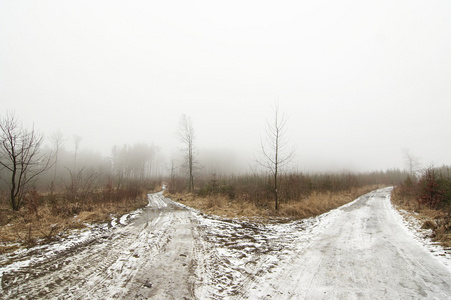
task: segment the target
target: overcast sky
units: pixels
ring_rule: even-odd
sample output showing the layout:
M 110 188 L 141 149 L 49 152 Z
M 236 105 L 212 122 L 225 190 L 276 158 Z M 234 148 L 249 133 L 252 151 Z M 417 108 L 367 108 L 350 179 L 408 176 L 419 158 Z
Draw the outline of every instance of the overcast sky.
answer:
M 451 0 L 367 1 L 113 1 L 0 1 L 0 114 L 11 109 L 24 124 L 33 125 L 48 136 L 59 130 L 67 137 L 66 148 L 73 147 L 72 135 L 82 136 L 80 148 L 96 150 L 108 155 L 114 144 L 153 143 L 160 146 L 167 157 L 177 150 L 178 143 L 175 133 L 181 113 L 190 116 L 197 135 L 198 149 L 229 150 L 246 159 L 258 150 L 266 119 L 272 118 L 272 108 L 276 100 L 287 118 L 289 142 L 297 147 L 296 166 L 305 172 L 314 169 L 383 170 L 390 168 L 404 168 L 402 149 L 407 148 L 425 164 L 451 164 Z

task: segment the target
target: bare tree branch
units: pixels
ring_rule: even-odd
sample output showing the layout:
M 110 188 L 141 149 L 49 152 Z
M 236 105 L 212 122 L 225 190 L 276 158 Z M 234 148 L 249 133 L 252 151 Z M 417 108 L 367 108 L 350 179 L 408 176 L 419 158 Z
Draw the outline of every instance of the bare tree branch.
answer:
M 256 162 L 270 173 L 273 178 L 273 183 L 275 203 L 275 209 L 278 210 L 278 178 L 279 172 L 285 168 L 292 160 L 295 154 L 295 148 L 288 149 L 286 135 L 286 126 L 287 120 L 284 114 L 281 115 L 279 111 L 278 103 L 275 103 L 274 110 L 274 118 L 272 122 L 268 121 L 266 123 L 264 140 L 261 140 L 261 158 L 256 158 Z
M 408 170 L 410 175 L 414 178 L 416 178 L 417 174 L 417 173 L 421 166 L 420 159 L 420 158 L 415 156 L 411 154 L 409 149 L 407 148 L 403 148 L 402 150 L 404 157 L 404 161 L 406 166 Z
M 188 191 L 194 190 L 194 173 L 196 165 L 196 161 L 194 155 L 194 146 L 195 136 L 194 129 L 190 117 L 183 114 L 180 118 L 178 129 L 176 133 L 177 136 L 184 146 L 185 158 L 184 164 L 187 168 L 189 180 L 188 178 Z
M 9 180 L 3 179 L 9 185 L 11 206 L 13 210 L 18 210 L 22 205 L 25 195 L 33 184 L 39 175 L 51 167 L 52 153 L 43 154 L 39 151 L 43 141 L 43 136 L 35 131 L 33 127 L 31 131 L 26 130 L 18 121 L 12 113 L 8 113 L 5 117 L 0 119 L 0 165 L 10 173 Z

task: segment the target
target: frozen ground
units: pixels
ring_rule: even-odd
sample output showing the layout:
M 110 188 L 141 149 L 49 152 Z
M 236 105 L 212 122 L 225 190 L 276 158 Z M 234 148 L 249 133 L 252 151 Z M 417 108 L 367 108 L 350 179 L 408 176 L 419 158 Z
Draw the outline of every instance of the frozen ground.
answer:
M 1 298 L 8 299 L 52 298 L 57 299 L 294 299 L 403 299 L 408 298 L 451 299 L 451 270 L 448 257 L 443 250 L 423 238 L 424 232 L 416 231 L 418 225 L 401 216 L 390 204 L 390 187 L 369 193 L 342 207 L 318 217 L 296 222 L 264 225 L 241 221 L 223 220 L 205 215 L 164 198 L 161 193 L 149 195 L 149 206 L 104 225 L 99 225 L 77 233 L 57 243 L 0 256 Z

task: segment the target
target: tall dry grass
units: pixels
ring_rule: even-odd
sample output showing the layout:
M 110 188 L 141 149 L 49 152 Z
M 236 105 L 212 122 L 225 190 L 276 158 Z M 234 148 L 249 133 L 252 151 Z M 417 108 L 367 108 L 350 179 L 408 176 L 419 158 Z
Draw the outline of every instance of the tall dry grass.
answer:
M 451 247 L 451 217 L 450 213 L 439 209 L 433 209 L 421 204 L 413 197 L 410 198 L 406 197 L 401 197 L 394 191 L 391 198 L 393 204 L 396 208 L 410 212 L 410 216 L 415 218 L 422 224 L 421 228 L 428 229 L 432 229 L 432 235 L 430 236 L 434 241 L 439 242 L 445 247 Z
M 319 215 L 348 203 L 367 193 L 380 187 L 381 186 L 376 185 L 363 186 L 365 187 L 352 188 L 348 191 L 324 192 L 314 192 L 305 198 L 297 202 L 282 205 L 279 215 L 295 218 L 306 218 Z
M 121 215 L 147 205 L 147 192 L 143 187 L 135 186 L 124 189 L 104 189 L 92 192 L 84 196 L 84 199 L 72 201 L 68 201 L 64 194 L 52 195 L 48 194 L 44 195 L 39 195 L 36 191 L 32 199 L 28 199 L 27 204 L 18 211 L 12 211 L 4 200 L 0 205 L 0 254 L 6 252 L 11 251 L 20 247 L 29 247 L 39 244 L 57 240 L 66 234 L 71 230 L 85 227 L 87 223 L 94 223 L 110 221 L 112 217 Z
M 355 189 L 371 185 L 390 186 L 395 185 L 405 179 L 407 174 L 394 169 L 393 171 L 356 174 L 348 172 L 338 173 L 310 174 L 298 173 L 294 172 L 281 174 L 278 178 L 278 197 L 281 205 L 294 204 L 299 204 L 300 201 L 312 197 L 312 193 L 323 194 L 332 193 L 336 195 L 350 193 Z M 221 195 L 226 196 L 231 200 L 251 202 L 258 208 L 269 209 L 274 205 L 273 201 L 274 191 L 273 177 L 265 174 L 247 174 L 236 176 L 217 177 L 214 173 L 210 178 L 206 177 L 198 178 L 196 182 L 196 189 L 194 192 L 197 196 L 204 197 Z M 183 193 L 183 190 L 177 190 L 169 185 L 169 191 Z
M 178 195 L 173 199 L 181 199 L 186 204 L 205 212 L 227 217 L 266 218 L 270 217 L 283 218 L 305 218 L 318 215 L 347 203 L 377 187 L 392 186 L 406 179 L 407 174 L 398 170 L 391 170 L 384 172 L 376 172 L 357 174 L 348 172 L 338 173 L 308 174 L 294 172 L 281 174 L 278 178 L 278 197 L 279 209 L 275 211 L 273 177 L 266 174 L 247 174 L 236 176 L 219 177 L 214 174 L 209 178 L 205 176 L 197 179 L 195 192 L 189 195 L 185 195 L 180 185 L 173 186 L 169 182 L 169 191 Z
M 436 169 L 426 169 L 419 179 L 413 177 L 413 179 L 409 177 L 395 188 L 392 193 L 391 199 L 393 204 L 398 208 L 415 213 L 410 215 L 418 219 L 421 223 L 423 228 L 428 229 L 432 229 L 432 233 L 431 237 L 435 241 L 439 242 L 446 247 L 451 247 L 451 178 L 448 166 Z M 433 198 L 434 194 L 440 195 L 440 202 L 435 204 L 429 201 L 424 201 L 425 195 Z M 430 181 L 429 184 L 425 184 L 425 181 Z
M 211 214 L 227 218 L 241 218 L 259 220 L 278 219 L 301 219 L 316 216 L 341 206 L 352 201 L 360 196 L 380 187 L 377 185 L 369 185 L 364 187 L 352 188 L 348 191 L 324 192 L 314 192 L 295 201 L 281 203 L 280 207 L 277 211 L 270 206 L 264 206 L 258 205 L 251 199 L 237 197 L 239 198 L 231 199 L 224 195 L 217 194 L 213 195 L 199 196 L 192 193 L 188 194 L 179 193 L 177 194 L 165 194 L 174 200 L 199 210 L 204 213 Z M 268 199 L 269 203 L 273 199 Z

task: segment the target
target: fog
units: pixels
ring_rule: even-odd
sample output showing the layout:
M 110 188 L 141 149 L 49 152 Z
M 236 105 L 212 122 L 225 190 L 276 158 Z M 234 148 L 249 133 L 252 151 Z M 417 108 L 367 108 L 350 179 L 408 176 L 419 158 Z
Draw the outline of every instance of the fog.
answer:
M 252 167 L 254 154 L 258 152 L 266 121 L 272 118 L 275 101 L 287 118 L 287 139 L 297 150 L 291 167 L 299 171 L 338 170 L 363 171 L 405 167 L 402 149 L 407 149 L 425 165 L 451 164 L 451 54 L 451 2 L 447 0 L 435 1 L 226 1 L 220 4 L 209 1 L 6 1 L 0 0 L 0 98 L 1 116 L 11 110 L 26 125 L 42 132 L 48 137 L 59 130 L 64 134 L 66 150 L 74 149 L 73 135 L 81 136 L 80 149 L 110 155 L 114 145 L 143 143 L 158 146 L 160 158 L 169 163 L 172 157 L 177 157 L 181 146 L 175 134 L 181 114 L 190 115 L 196 135 L 196 146 L 212 172 L 218 169 L 242 170 Z

